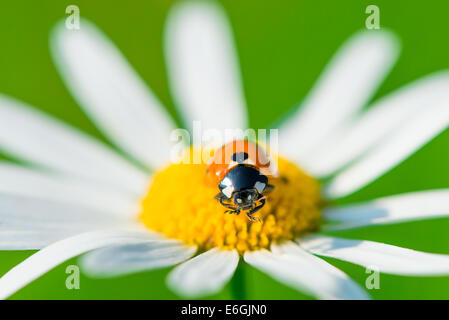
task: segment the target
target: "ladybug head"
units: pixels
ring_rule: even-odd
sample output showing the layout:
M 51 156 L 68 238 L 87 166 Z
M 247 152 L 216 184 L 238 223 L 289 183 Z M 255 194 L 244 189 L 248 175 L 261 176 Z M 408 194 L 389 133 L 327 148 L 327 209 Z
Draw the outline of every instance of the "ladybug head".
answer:
M 238 206 L 239 208 L 243 210 L 250 209 L 252 208 L 254 203 L 258 197 L 258 191 L 255 189 L 245 189 L 243 190 L 234 192 L 233 196 L 233 200 L 234 204 Z

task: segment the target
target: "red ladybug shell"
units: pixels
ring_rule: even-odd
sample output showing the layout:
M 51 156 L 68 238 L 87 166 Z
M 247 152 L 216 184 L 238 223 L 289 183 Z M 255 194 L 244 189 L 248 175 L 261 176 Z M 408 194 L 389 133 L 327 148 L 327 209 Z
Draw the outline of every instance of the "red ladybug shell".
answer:
M 260 170 L 261 173 L 268 177 L 277 177 L 278 175 L 277 167 L 265 149 L 257 144 L 244 140 L 235 140 L 224 145 L 220 148 L 216 150 L 207 167 L 207 181 L 210 186 L 218 185 L 232 168 L 240 164 L 250 165 Z

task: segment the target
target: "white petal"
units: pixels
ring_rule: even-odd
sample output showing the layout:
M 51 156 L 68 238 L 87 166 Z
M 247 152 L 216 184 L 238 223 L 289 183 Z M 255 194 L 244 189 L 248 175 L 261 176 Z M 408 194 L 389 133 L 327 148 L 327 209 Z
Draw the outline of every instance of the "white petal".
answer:
M 42 224 L 54 224 L 62 227 L 64 223 L 72 225 L 85 223 L 94 224 L 98 223 L 105 224 L 114 221 L 126 222 L 126 219 L 112 219 L 109 213 L 89 209 L 80 205 L 74 204 L 61 203 L 56 201 L 39 199 L 0 193 L 0 229 L 5 225 L 33 225 L 38 226 Z
M 378 199 L 364 203 L 328 209 L 324 211 L 323 215 L 327 221 L 336 222 L 341 222 L 338 224 L 325 226 L 324 230 L 340 230 L 369 225 L 385 224 L 398 222 L 449 216 L 449 189 L 443 189 L 439 190 L 432 190 L 402 194 Z
M 169 287 L 180 295 L 185 297 L 192 298 L 213 294 L 219 292 L 229 280 L 232 276 L 238 264 L 239 258 L 238 254 L 236 250 L 229 251 L 225 251 L 215 248 L 199 255 L 175 268 L 169 275 L 167 279 L 167 283 Z
M 185 123 L 188 128 L 192 128 L 193 121 L 201 121 L 203 129 L 213 128 L 217 130 L 239 128 L 245 129 L 247 125 L 246 106 L 245 100 L 243 95 L 238 63 L 233 41 L 231 29 L 224 11 L 218 5 L 207 3 L 183 3 L 177 5 L 170 11 L 165 29 L 164 37 L 170 85 L 177 104 L 184 117 Z
M 117 186 L 131 192 L 140 193 L 147 184 L 147 175 L 128 163 L 103 144 L 77 130 L 26 105 L 0 94 L 0 149 L 26 160 L 43 166 L 79 177 L 86 178 L 94 181 Z
M 111 218 L 110 214 L 89 209 L 85 207 L 74 204 L 66 204 L 45 200 L 41 200 L 0 194 L 0 250 L 26 250 L 39 249 L 56 241 L 81 233 L 107 227 L 120 226 L 130 223 L 124 219 L 115 219 Z
M 353 281 L 344 273 L 323 260 L 312 255 L 301 249 L 298 245 L 288 242 L 287 244 L 272 247 L 272 252 L 265 250 L 246 252 L 243 259 L 248 263 L 273 277 L 273 278 L 286 285 L 307 293 L 321 299 L 369 299 L 368 295 Z
M 443 100 L 436 104 L 426 106 L 425 111 L 420 112 L 419 115 L 405 123 L 400 129 L 381 145 L 355 164 L 337 175 L 326 187 L 325 192 L 328 197 L 335 198 L 345 196 L 354 192 L 365 186 L 391 169 L 415 152 L 437 135 L 449 125 L 449 100 Z
M 80 233 L 89 231 L 89 229 L 83 230 L 75 230 L 77 229 L 69 230 L 36 230 L 32 229 L 28 230 L 20 230 L 13 229 L 9 230 L 0 230 L 0 250 L 8 251 L 23 250 L 39 250 L 53 243 Z
M 83 206 L 104 212 L 108 212 L 120 217 L 128 216 L 129 217 L 137 213 L 139 207 L 138 198 L 124 194 L 115 190 L 109 190 L 104 188 L 101 190 L 96 186 L 77 179 L 62 176 L 55 174 L 45 174 L 38 171 L 11 164 L 4 162 L 0 162 L 0 193 L 61 202 L 66 203 Z
M 196 251 L 196 247 L 186 246 L 179 241 L 171 240 L 154 240 L 135 244 L 121 244 L 95 250 L 85 255 L 81 259 L 81 265 L 84 271 L 89 275 L 95 277 L 107 277 L 120 275 L 170 266 L 180 263 L 190 258 Z
M 320 145 L 339 128 L 347 123 L 370 99 L 396 60 L 398 53 L 398 42 L 394 36 L 386 31 L 378 32 L 370 32 L 366 31 L 358 33 L 349 39 L 335 55 L 302 105 L 301 109 L 280 129 L 280 143 L 281 151 L 286 153 L 293 159 L 299 161 L 315 148 L 319 149 Z
M 74 236 L 55 243 L 37 252 L 13 268 L 0 278 L 0 299 L 5 299 L 20 289 L 58 265 L 67 260 L 88 251 L 99 248 L 115 244 L 126 243 L 135 243 L 147 240 L 143 234 L 137 234 L 134 232 L 116 230 L 118 231 L 102 231 L 86 233 Z
M 425 275 L 433 276 L 449 274 L 449 255 L 427 253 L 385 244 L 370 241 L 358 240 L 353 240 L 323 236 L 311 236 L 299 240 L 301 246 L 307 250 L 315 254 L 338 259 L 361 265 L 361 266 L 382 272 L 391 274 L 420 276 Z
M 419 117 L 421 111 L 427 112 L 427 106 L 434 105 L 441 101 L 449 101 L 449 71 L 436 73 L 422 78 L 386 96 L 378 101 L 366 112 L 339 133 L 335 133 L 321 148 L 317 153 L 310 153 L 303 158 L 303 164 L 313 175 L 325 176 L 329 175 L 384 141 L 389 139 L 391 134 L 414 117 Z
M 86 20 L 81 20 L 82 29 L 74 31 L 66 29 L 64 23 L 60 23 L 55 29 L 51 38 L 51 50 L 58 69 L 72 94 L 84 110 L 107 136 L 120 147 L 145 165 L 158 166 L 169 160 L 170 140 L 170 134 L 175 126 L 166 111 L 119 51 L 94 25 Z

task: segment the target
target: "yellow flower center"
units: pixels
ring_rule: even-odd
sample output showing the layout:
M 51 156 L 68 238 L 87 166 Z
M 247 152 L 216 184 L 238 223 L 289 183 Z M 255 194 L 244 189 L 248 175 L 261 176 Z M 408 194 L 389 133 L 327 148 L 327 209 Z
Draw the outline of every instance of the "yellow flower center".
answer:
M 246 251 L 267 248 L 274 242 L 280 242 L 294 239 L 299 236 L 317 229 L 320 221 L 320 209 L 322 204 L 318 182 L 313 178 L 305 173 L 292 163 L 283 158 L 279 158 L 278 166 L 280 177 L 269 181 L 276 188 L 267 195 L 266 205 L 254 215 L 258 217 L 260 221 L 250 222 L 244 211 L 238 215 L 224 213 L 225 209 L 214 197 L 219 191 L 218 187 L 212 187 L 205 184 L 206 164 L 172 164 L 156 173 L 149 189 L 142 202 L 141 221 L 150 229 L 163 234 L 169 238 L 179 239 L 190 245 L 196 245 L 203 250 L 219 247 L 223 249 L 237 249 L 240 254 Z

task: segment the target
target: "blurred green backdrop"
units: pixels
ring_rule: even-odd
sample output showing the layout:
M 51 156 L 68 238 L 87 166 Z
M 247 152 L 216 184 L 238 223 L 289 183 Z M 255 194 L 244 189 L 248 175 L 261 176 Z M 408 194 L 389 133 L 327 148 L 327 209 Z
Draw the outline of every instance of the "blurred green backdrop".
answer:
M 365 7 L 372 3 L 380 7 L 381 26 L 395 31 L 400 37 L 403 47 L 399 61 L 376 95 L 375 99 L 425 74 L 449 67 L 449 2 L 445 0 L 430 0 L 413 3 L 405 0 L 387 1 L 380 0 L 370 1 L 340 0 L 300 1 L 225 0 L 221 2 L 228 14 L 233 27 L 242 69 L 243 81 L 253 127 L 266 127 L 301 101 L 329 59 L 341 43 L 355 31 L 365 27 Z M 112 2 L 104 0 L 62 1 L 2 0 L 0 4 L 0 92 L 18 98 L 78 127 L 99 138 L 104 139 L 80 110 L 62 83 L 51 60 L 48 48 L 48 34 L 54 24 L 65 17 L 65 8 L 71 4 L 79 5 L 82 16 L 92 20 L 113 40 L 172 114 L 176 117 L 166 80 L 165 65 L 162 49 L 162 32 L 165 15 L 173 2 L 168 0 Z M 65 285 L 65 267 L 77 263 L 75 259 L 56 268 L 13 296 L 18 299 L 110 299 L 173 299 L 178 298 L 165 287 L 164 279 L 169 269 L 104 280 L 81 277 L 81 290 L 66 290 Z M 341 201 L 348 202 L 416 190 L 449 187 L 449 131 L 447 130 L 401 165 L 359 192 Z M 374 240 L 425 251 L 449 254 L 449 218 L 340 232 L 338 236 Z M 369 291 L 373 297 L 381 299 L 449 299 L 449 277 L 415 278 L 381 275 L 380 289 Z M 298 299 L 307 297 L 276 282 L 258 271 L 246 267 L 248 299 Z M 33 252 L 0 252 L 0 276 Z M 367 276 L 364 268 L 328 259 L 362 284 Z M 213 298 L 231 298 L 229 286 Z

